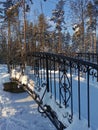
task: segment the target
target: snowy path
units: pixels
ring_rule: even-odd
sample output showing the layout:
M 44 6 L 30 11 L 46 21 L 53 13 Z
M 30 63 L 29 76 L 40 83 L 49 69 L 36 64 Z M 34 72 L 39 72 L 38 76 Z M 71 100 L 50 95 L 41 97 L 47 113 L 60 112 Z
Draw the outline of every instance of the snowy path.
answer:
M 6 92 L 3 91 L 3 87 L 2 83 L 8 81 L 9 76 L 10 75 L 6 74 L 7 68 L 6 70 L 5 66 L 0 66 L 0 130 L 13 130 L 11 129 L 18 130 L 55 130 L 54 126 L 51 123 L 48 119 L 49 118 L 42 117 L 40 113 L 38 113 L 37 109 L 37 105 L 30 96 L 26 93 L 15 94 Z

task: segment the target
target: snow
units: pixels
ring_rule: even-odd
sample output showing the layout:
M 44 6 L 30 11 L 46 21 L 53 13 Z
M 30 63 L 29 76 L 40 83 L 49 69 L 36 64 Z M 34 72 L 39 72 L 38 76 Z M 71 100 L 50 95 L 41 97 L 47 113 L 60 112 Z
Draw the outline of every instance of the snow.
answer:
M 56 129 L 53 125 L 48 118 L 43 117 L 37 110 L 38 105 L 35 102 L 29 95 L 29 94 L 25 92 L 23 93 L 15 94 L 3 91 L 3 83 L 9 81 L 9 74 L 7 73 L 7 69 L 6 65 L 0 65 L 0 130 L 12 130 L 10 129 L 18 130 L 56 130 Z M 81 120 L 78 119 L 77 106 L 76 99 L 74 99 L 74 103 L 76 103 L 75 107 L 74 105 L 74 110 L 76 110 L 76 112 L 74 112 L 74 115 L 72 124 L 69 124 L 69 126 L 65 129 L 68 130 L 98 130 L 98 122 L 97 124 L 98 116 L 97 112 L 98 108 L 98 104 L 95 108 L 95 102 L 92 103 L 91 108 L 91 112 L 92 110 L 91 116 L 92 120 L 91 121 L 93 125 L 92 124 L 91 128 L 88 128 L 87 121 L 85 115 L 85 109 L 87 109 L 85 104 L 86 104 L 85 98 L 85 94 L 86 94 L 84 85 L 85 81 L 85 78 L 81 78 L 81 87 L 83 91 L 82 90 L 81 96 L 83 93 L 83 98 L 81 102 L 82 105 L 84 105 L 81 111 L 82 111 L 82 115 Z M 65 116 L 67 111 L 57 108 L 56 104 L 54 104 L 54 99 L 50 100 L 51 95 L 49 94 L 47 95 L 46 93 L 46 95 L 43 101 L 44 101 L 44 104 L 47 104 L 47 99 L 50 104 L 51 104 L 52 108 L 53 109 L 57 110 L 58 115 L 61 120 L 65 120 L 63 119 L 62 118 L 62 114 L 64 114 L 63 111 L 65 111 L 65 112 Z M 95 83 L 91 83 L 91 90 L 92 94 L 91 99 L 93 102 L 98 97 L 98 91 L 97 87 L 98 85 L 94 82 Z M 33 80 L 30 80 L 28 83 L 30 88 L 34 91 L 34 87 L 31 87 L 35 85 L 35 84 Z M 20 81 L 27 83 L 27 79 L 28 79 L 26 75 L 24 75 L 23 79 Z M 42 94 L 45 90 L 45 87 L 43 87 L 41 91 L 43 92 L 39 92 L 35 89 L 36 92 Z M 75 75 L 73 83 L 75 87 L 77 78 Z M 75 96 L 77 96 L 77 94 L 78 93 L 74 93 Z M 76 88 L 74 88 L 75 92 L 76 92 Z M 66 119 L 65 122 L 65 123 L 67 122 L 68 123 Z M 43 95 L 40 95 L 40 96 L 41 97 Z M 15 76 L 14 73 L 13 76 Z M 19 78 L 18 75 L 17 77 Z
M 54 126 L 52 124 L 49 119 L 42 116 L 37 110 L 37 104 L 35 102 L 26 92 L 24 93 L 15 94 L 3 91 L 3 83 L 9 81 L 9 74 L 7 74 L 7 72 L 6 65 L 0 65 L 0 130 L 13 130 L 11 129 L 18 130 L 56 130 Z

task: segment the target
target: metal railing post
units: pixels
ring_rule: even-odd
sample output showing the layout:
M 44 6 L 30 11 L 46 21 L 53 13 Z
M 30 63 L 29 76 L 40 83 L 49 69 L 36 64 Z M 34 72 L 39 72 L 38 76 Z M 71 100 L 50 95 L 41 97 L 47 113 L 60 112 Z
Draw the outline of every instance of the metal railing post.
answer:
M 90 90 L 89 81 L 90 83 L 89 79 L 90 71 L 88 66 L 87 69 L 87 112 L 88 116 L 87 114 L 88 118 L 88 127 L 90 127 Z
M 48 60 L 48 56 L 44 57 L 46 58 L 46 75 L 47 87 L 47 92 L 49 92 L 49 74 L 48 69 L 49 71 Z
M 71 113 L 73 119 L 73 93 L 72 80 L 72 63 L 70 61 L 70 82 L 71 94 Z
M 80 91 L 80 67 L 78 63 L 78 103 L 79 115 L 79 121 L 81 118 L 81 101 L 80 96 L 81 98 Z

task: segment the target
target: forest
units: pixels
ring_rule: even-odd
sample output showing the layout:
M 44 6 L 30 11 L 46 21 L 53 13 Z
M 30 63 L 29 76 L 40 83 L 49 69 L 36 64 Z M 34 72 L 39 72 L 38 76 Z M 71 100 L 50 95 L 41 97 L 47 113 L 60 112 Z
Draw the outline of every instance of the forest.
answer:
M 47 19 L 47 16 L 44 14 L 43 9 L 43 4 L 49 2 L 49 0 L 41 0 L 39 1 L 41 6 L 42 12 L 37 14 L 36 22 L 34 22 L 34 17 L 28 18 L 27 16 L 30 12 L 33 7 L 34 4 L 36 4 L 34 0 L 11 0 L 13 1 L 8 0 L 2 1 L 4 0 L 0 0 L 0 62 L 3 63 L 19 62 L 20 60 L 25 61 L 26 54 L 29 52 L 45 52 L 58 53 L 62 53 L 66 55 L 82 52 L 83 53 L 98 53 L 98 42 L 97 27 L 98 23 L 97 19 L 98 11 L 98 1 L 96 0 L 64 0 L 59 0 L 55 2 L 55 8 L 51 10 L 51 15 L 50 19 Z M 50 20 L 53 23 L 55 24 L 50 24 Z M 65 18 L 69 16 L 68 20 Z M 54 1 L 50 0 L 50 2 Z M 70 23 L 69 25 L 68 27 L 68 23 Z M 70 10 L 68 11 L 65 10 Z

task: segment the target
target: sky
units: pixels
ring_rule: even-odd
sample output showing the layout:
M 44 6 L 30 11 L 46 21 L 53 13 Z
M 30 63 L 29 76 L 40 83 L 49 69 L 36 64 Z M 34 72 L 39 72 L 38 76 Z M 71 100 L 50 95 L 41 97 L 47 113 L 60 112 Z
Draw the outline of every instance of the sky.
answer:
M 56 9 L 56 4 L 57 4 L 59 0 L 47 0 L 45 3 L 44 0 L 33 0 L 33 3 L 35 3 L 31 5 L 31 9 L 30 13 L 27 13 L 27 17 L 32 20 L 34 24 L 35 22 L 36 24 L 38 16 L 40 13 L 44 13 L 45 17 L 49 20 L 47 21 L 54 26 L 54 22 L 52 21 L 50 21 L 50 20 L 52 16 L 52 11 Z M 64 14 L 66 25 L 65 26 L 70 30 L 72 31 L 71 14 L 70 16 L 71 13 L 70 12 L 69 2 L 70 1 L 66 0 L 64 7 L 65 15 Z
M 31 5 L 30 0 L 24 0 L 28 3 L 26 4 L 30 3 L 30 8 L 31 8 L 30 12 L 28 13 L 26 13 L 27 18 L 35 24 L 37 21 L 37 17 L 38 19 L 39 14 L 44 13 L 45 17 L 47 18 L 49 23 L 51 23 L 54 27 L 54 23 L 49 21 L 49 20 L 52 16 L 52 9 L 53 11 L 56 7 L 56 3 L 57 4 L 59 0 L 45 0 L 47 1 L 41 0 L 31 0 L 33 1 L 33 5 L 32 3 Z M 65 19 L 66 25 L 65 25 L 68 29 L 69 30 L 72 32 L 72 28 L 73 24 L 76 24 L 71 22 L 74 22 L 72 21 L 71 20 L 72 16 L 73 17 L 72 13 L 70 9 L 69 2 L 69 0 L 65 0 L 64 10 L 65 12 L 65 16 L 64 14 Z M 21 11 L 21 18 L 23 21 L 23 15 Z
M 33 3 L 32 7 L 33 17 L 36 17 L 34 16 L 41 14 L 39 13 L 44 13 L 46 17 L 47 16 L 51 16 L 53 8 L 54 10 L 57 2 L 57 0 L 48 0 L 45 2 L 42 0 L 33 0 L 34 5 Z
M 32 0 L 33 2 L 33 4 L 30 3 L 30 0 L 26 0 L 27 4 L 30 4 L 30 12 L 26 13 L 27 20 L 28 18 L 29 20 L 30 21 L 34 23 L 32 24 L 36 24 L 37 22 L 38 17 L 41 13 L 45 13 L 44 14 L 46 18 L 50 25 L 51 24 L 52 26 L 56 26 L 55 25 L 53 21 L 50 21 L 50 20 L 52 16 L 52 9 L 53 11 L 56 7 L 56 3 L 57 4 L 59 0 L 46 0 L 46 2 L 43 0 Z M 66 25 L 64 26 L 67 26 L 68 30 L 71 30 L 72 32 L 72 26 L 70 16 L 71 18 L 69 4 L 68 2 L 70 1 L 66 0 L 64 7 L 65 12 L 65 16 L 64 14 Z M 23 12 L 20 8 L 20 20 L 23 21 Z

